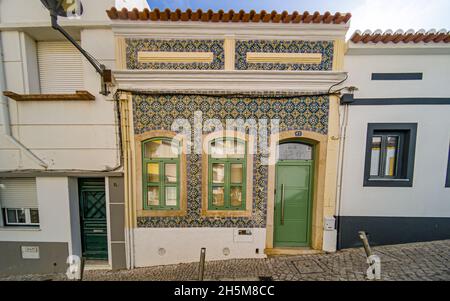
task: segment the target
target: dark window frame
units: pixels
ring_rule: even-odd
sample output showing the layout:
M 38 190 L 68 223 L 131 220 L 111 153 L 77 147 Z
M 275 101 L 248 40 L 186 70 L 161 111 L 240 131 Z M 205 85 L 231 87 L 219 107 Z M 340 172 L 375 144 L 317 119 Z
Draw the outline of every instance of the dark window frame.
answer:
M 448 156 L 447 169 L 446 182 L 445 186 L 446 188 L 450 188 L 450 144 L 449 146 Z
M 371 76 L 371 80 L 374 81 L 394 81 L 398 80 L 402 81 L 419 80 L 423 80 L 423 73 L 421 72 L 410 72 L 406 73 L 372 73 Z
M 369 123 L 367 131 L 364 176 L 363 186 L 368 187 L 413 187 L 413 182 L 415 155 L 417 131 L 417 123 Z M 392 133 L 395 137 L 399 132 L 403 133 L 404 137 L 399 145 L 399 150 L 400 154 L 397 159 L 398 161 L 398 168 L 401 169 L 397 177 L 375 177 L 370 175 L 372 148 L 372 136 L 379 136 L 379 133 L 385 134 Z

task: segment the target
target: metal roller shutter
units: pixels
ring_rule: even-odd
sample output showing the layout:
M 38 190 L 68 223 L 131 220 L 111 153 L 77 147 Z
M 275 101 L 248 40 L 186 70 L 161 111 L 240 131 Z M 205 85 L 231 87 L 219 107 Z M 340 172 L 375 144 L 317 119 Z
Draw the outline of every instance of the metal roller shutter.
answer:
M 3 208 L 38 208 L 36 185 L 36 178 L 7 178 L 5 179 L 0 179 L 0 203 Z
M 39 72 L 41 89 L 41 93 L 45 94 L 58 93 L 73 93 L 77 90 L 84 90 L 83 71 L 82 56 L 74 46 L 68 42 L 61 42 L 37 42 L 38 56 Z

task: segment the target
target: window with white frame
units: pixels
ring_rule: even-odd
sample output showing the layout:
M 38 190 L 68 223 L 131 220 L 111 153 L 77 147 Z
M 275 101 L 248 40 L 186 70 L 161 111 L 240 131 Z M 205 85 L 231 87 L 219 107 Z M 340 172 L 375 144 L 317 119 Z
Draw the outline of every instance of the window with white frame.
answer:
M 0 204 L 3 216 L 3 221 L 5 226 L 39 226 L 39 212 L 37 200 L 36 183 L 35 178 L 4 178 L 0 180 Z

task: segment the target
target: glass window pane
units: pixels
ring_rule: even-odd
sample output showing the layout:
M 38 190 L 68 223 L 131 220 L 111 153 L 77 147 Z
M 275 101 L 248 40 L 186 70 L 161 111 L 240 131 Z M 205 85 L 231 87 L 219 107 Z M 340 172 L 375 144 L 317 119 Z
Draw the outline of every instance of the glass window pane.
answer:
M 166 183 L 176 183 L 177 181 L 177 165 L 175 164 L 165 164 L 165 179 Z
M 177 188 L 175 187 L 166 187 L 165 190 L 165 200 L 166 206 L 176 206 L 177 204 Z
M 211 143 L 211 150 L 210 148 L 211 153 L 212 154 L 210 154 L 212 158 L 225 158 L 225 148 L 224 143 L 226 143 L 222 140 L 216 140 L 212 142 Z
M 20 223 L 26 223 L 26 219 L 25 210 L 19 209 L 17 211 L 17 222 Z
M 172 146 L 172 140 L 152 140 L 154 141 L 150 141 L 145 144 L 145 157 L 148 158 L 177 158 L 179 152 L 178 147 L 179 149 L 179 144 L 175 141 Z
M 212 171 L 213 183 L 224 183 L 225 173 L 225 165 L 223 164 L 213 164 L 212 167 Z
M 9 223 L 17 223 L 16 210 L 14 209 L 7 209 L 7 218 Z
M 39 213 L 38 209 L 30 209 L 30 217 L 31 223 L 36 224 L 40 223 L 39 222 Z
M 372 136 L 371 155 L 371 156 L 370 176 L 378 176 L 379 174 L 380 157 L 382 137 L 378 136 L 374 136 L 373 138 Z
M 231 164 L 231 183 L 238 184 L 242 183 L 243 171 L 243 165 L 241 164 Z
M 212 205 L 220 207 L 220 206 L 224 206 L 224 187 L 213 187 L 212 194 L 213 194 L 212 201 Z
M 303 143 L 295 142 L 290 142 L 288 143 L 283 143 L 278 146 L 278 159 L 281 160 L 312 160 L 313 154 L 313 147 L 309 145 Z
M 148 189 L 147 202 L 149 206 L 158 206 L 159 204 L 159 187 L 148 187 Z
M 226 153 L 228 158 L 244 158 L 245 154 L 245 143 L 242 142 L 238 140 L 227 140 L 226 145 Z
M 388 176 L 395 176 L 396 174 L 396 166 L 398 146 L 398 136 L 388 136 L 387 138 L 386 151 L 386 156 L 385 175 Z
M 159 176 L 159 164 L 157 163 L 151 163 L 147 164 L 148 182 L 154 182 L 152 183 L 158 182 L 160 181 Z
M 231 187 L 230 193 L 231 205 L 235 207 L 238 207 L 242 205 L 242 188 L 240 187 Z
M 210 154 L 212 158 L 244 158 L 245 154 L 245 143 L 239 140 L 234 140 L 230 139 L 222 140 L 219 139 L 212 142 L 211 145 L 211 154 Z

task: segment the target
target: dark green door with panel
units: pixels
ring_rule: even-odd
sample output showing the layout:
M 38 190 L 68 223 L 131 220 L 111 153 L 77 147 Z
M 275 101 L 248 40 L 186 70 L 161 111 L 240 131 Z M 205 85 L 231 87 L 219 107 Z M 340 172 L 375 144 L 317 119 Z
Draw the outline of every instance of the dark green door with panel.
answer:
M 79 179 L 80 220 L 81 225 L 82 245 L 83 257 L 94 260 L 108 260 L 107 233 L 106 197 L 105 188 L 105 183 L 103 178 L 88 178 L 86 179 Z
M 275 247 L 310 247 L 311 234 L 312 180 L 313 172 L 312 147 L 306 157 L 312 160 L 279 160 L 276 166 L 276 190 L 274 220 L 274 243 Z M 300 143 L 300 150 L 308 146 Z M 297 155 L 293 156 L 303 158 L 304 154 L 300 156 Z

